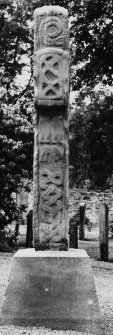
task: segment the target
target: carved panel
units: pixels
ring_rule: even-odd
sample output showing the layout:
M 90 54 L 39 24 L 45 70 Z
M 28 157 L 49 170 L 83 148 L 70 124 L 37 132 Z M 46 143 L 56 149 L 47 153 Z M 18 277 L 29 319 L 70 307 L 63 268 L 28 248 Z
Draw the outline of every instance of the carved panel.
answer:
M 67 105 L 68 103 L 69 81 L 69 66 L 68 53 L 58 49 L 54 48 L 47 48 L 42 51 L 35 53 L 34 66 L 34 81 L 35 101 L 35 105 L 44 105 L 48 106 L 59 105 Z
M 40 129 L 39 138 L 39 142 L 52 143 L 59 143 L 64 142 L 64 119 L 63 115 L 56 115 L 53 117 L 52 117 L 53 115 L 47 115 L 46 113 L 45 118 L 43 118 L 43 115 L 40 115 L 39 125 Z
M 36 11 L 35 16 L 35 50 L 38 50 L 39 48 L 48 47 L 57 47 L 61 48 L 65 50 L 69 49 L 69 41 L 68 22 L 68 18 L 67 11 L 65 10 L 63 11 L 59 10 L 56 14 L 50 11 L 48 16 L 46 12 L 45 15 L 40 15 L 40 11 Z
M 40 152 L 39 157 L 40 155 L 40 173 L 39 177 L 40 199 L 39 205 L 41 222 L 52 223 L 54 219 L 56 223 L 56 217 L 60 222 L 60 218 L 63 207 L 63 166 L 64 152 L 64 148 L 63 146 L 51 145 L 52 146 L 46 145 L 41 145 Z
M 43 20 L 40 24 L 39 31 L 40 45 L 49 46 L 58 46 L 62 48 L 64 48 L 64 41 L 63 30 L 63 26 L 62 22 L 59 18 L 54 16 L 50 16 Z
M 56 229 L 59 229 L 59 224 L 61 221 L 63 206 L 63 171 L 59 169 L 55 171 L 55 169 L 52 171 L 46 168 L 41 170 L 40 179 L 40 201 L 39 205 L 40 211 L 40 220 L 42 224 L 52 224 L 53 226 L 53 222 L 56 226 Z
M 40 145 L 39 154 L 39 158 L 41 163 L 44 163 L 48 165 L 48 166 L 52 164 L 52 166 L 57 163 L 58 163 L 62 162 L 63 164 L 64 152 L 64 148 L 62 144 L 61 146 L 55 145 Z M 56 168 L 56 165 L 55 166 Z

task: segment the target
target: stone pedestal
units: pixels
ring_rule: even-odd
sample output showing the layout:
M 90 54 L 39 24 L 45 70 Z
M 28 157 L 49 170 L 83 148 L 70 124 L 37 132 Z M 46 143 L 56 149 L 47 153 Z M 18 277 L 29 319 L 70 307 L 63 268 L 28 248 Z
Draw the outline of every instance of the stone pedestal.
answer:
M 6 324 L 40 326 L 55 329 L 62 329 L 82 331 L 87 331 L 96 334 L 100 331 L 100 315 L 98 302 L 89 258 L 84 250 L 79 250 L 69 249 L 69 251 L 36 251 L 32 248 L 27 250 L 22 250 L 17 252 L 13 258 L 9 280 L 9 284 L 7 289 L 5 298 L 2 309 L 2 324 Z

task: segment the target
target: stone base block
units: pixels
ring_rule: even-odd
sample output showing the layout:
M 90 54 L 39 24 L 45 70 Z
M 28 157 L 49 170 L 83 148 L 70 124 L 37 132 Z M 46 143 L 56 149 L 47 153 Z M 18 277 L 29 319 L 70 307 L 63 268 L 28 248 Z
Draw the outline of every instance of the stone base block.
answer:
M 4 324 L 25 325 L 45 327 L 58 330 L 58 329 L 65 330 L 87 331 L 96 334 L 100 333 L 100 314 L 98 302 L 89 258 L 84 250 L 71 249 L 68 251 L 36 251 L 33 249 L 19 250 L 13 257 L 9 280 L 9 284 L 6 293 L 5 299 L 3 303 L 1 315 L 1 323 Z

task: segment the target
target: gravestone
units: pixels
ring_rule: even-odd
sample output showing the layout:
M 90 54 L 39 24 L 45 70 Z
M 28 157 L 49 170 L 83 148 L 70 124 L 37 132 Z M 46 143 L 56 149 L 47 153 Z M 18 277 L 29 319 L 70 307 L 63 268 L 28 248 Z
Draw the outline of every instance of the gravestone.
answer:
M 79 212 L 79 240 L 84 240 L 85 230 L 85 203 L 80 203 Z
M 108 261 L 108 208 L 107 204 L 101 201 L 100 200 L 99 209 L 99 237 L 100 253 L 100 260 L 104 261 Z
M 35 10 L 35 44 L 34 67 L 34 85 L 35 105 L 34 118 L 35 130 L 34 153 L 34 205 L 33 222 L 34 248 L 24 250 L 20 250 L 14 255 L 9 278 L 9 283 L 1 312 L 2 324 L 9 324 L 37 326 L 47 327 L 53 329 L 69 329 L 100 334 L 100 316 L 98 302 L 89 258 L 84 250 L 68 249 L 68 150 L 68 127 L 69 81 L 69 48 L 68 15 L 67 10 L 58 6 L 46 6 Z

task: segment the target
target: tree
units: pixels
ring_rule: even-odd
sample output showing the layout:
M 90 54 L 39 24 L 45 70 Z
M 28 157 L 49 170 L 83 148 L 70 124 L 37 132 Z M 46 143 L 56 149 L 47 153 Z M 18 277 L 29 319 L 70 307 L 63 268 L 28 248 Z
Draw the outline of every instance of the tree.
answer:
M 11 221 L 14 216 L 14 213 L 18 214 L 16 206 L 12 196 L 12 192 L 17 192 L 19 184 L 21 183 L 21 178 L 32 178 L 33 143 L 33 121 L 32 119 L 33 105 L 33 48 L 34 40 L 32 23 L 33 19 L 33 12 L 35 8 L 45 5 L 56 5 L 58 1 L 39 1 L 35 0 L 31 1 L 27 0 L 23 1 L 23 0 L 12 1 L 8 0 L 0 0 L 0 38 L 1 42 L 0 47 L 1 58 L 0 59 L 1 66 L 0 75 L 0 93 L 1 97 L 0 114 L 1 119 L 0 130 L 0 142 L 1 146 L 0 153 L 1 158 L 0 165 L 0 199 L 1 197 L 0 212 L 1 221 L 4 224 Z M 67 7 L 70 5 L 64 0 L 59 4 Z
M 105 96 L 101 101 L 99 96 L 97 100 L 95 100 L 95 103 L 91 105 L 91 119 L 90 130 L 88 136 L 91 163 L 90 161 L 90 168 L 93 176 L 94 184 L 100 186 L 101 188 L 109 185 L 107 185 L 108 178 L 112 175 L 113 167 L 113 96 Z
M 22 10 L 11 2 L 7 1 L 0 1 L 1 11 L 1 27 L 0 34 L 1 42 L 0 46 L 1 56 L 0 60 L 1 64 L 0 80 L 1 84 L 0 91 L 1 95 L 0 116 L 0 226 L 1 228 L 8 223 L 12 221 L 13 218 L 18 216 L 17 207 L 12 195 L 13 192 L 18 192 L 18 187 L 21 182 L 21 178 L 32 178 L 33 145 L 33 129 L 32 122 L 33 100 L 33 89 L 31 84 L 32 60 L 29 64 L 29 69 L 26 82 L 22 85 L 19 85 L 19 75 L 25 70 L 28 59 L 27 54 L 31 56 L 31 50 L 32 48 L 28 30 L 22 18 Z
M 18 192 L 18 188 L 21 182 L 21 178 L 32 178 L 32 171 L 33 149 L 33 136 L 32 125 L 27 118 L 25 120 L 24 117 L 23 111 L 19 110 L 12 106 L 8 107 L 4 105 L 1 109 L 0 118 L 0 200 L 1 198 L 0 204 L 1 212 L 0 210 L 1 225 L 12 221 L 12 218 L 14 218 L 14 214 L 16 210 L 16 205 L 12 195 L 13 192 Z
M 86 0 L 81 2 L 77 0 L 72 7 L 72 14 L 74 18 L 72 22 L 70 38 L 72 39 L 72 64 L 74 65 L 74 69 L 72 77 L 72 85 L 74 90 L 82 88 L 85 85 L 90 87 L 94 87 L 98 83 L 101 81 L 103 85 L 113 85 L 113 60 L 112 56 L 113 50 L 113 22 L 112 18 L 113 12 L 113 4 L 112 0 L 96 0 L 92 1 Z
M 84 100 L 83 94 L 81 91 L 76 99 L 76 107 L 74 103 L 74 105 L 70 114 L 69 131 L 70 154 L 70 165 L 74 167 L 73 178 L 73 182 L 75 181 L 76 186 L 83 186 L 86 179 L 89 178 L 90 172 L 89 174 L 90 168 L 90 153 L 88 145 L 88 135 L 90 128 L 90 122 L 91 114 Z
M 0 189 L 0 196 L 1 200 L 0 211 L 0 215 L 10 221 L 16 209 L 12 196 L 12 192 L 17 189 L 22 177 L 32 177 L 33 135 L 33 122 L 32 118 L 33 110 L 33 22 L 33 11 L 38 7 L 45 5 L 58 5 L 57 0 L 18 0 L 14 1 L 8 0 L 0 0 L 0 55 L 0 62 L 1 66 L 0 73 L 0 93 L 1 97 L 0 114 L 1 121 L 0 128 L 0 142 L 1 146 L 0 153 Z M 71 68 L 71 86 L 73 90 L 80 90 L 81 107 L 78 99 L 76 103 L 75 115 L 72 115 L 70 122 L 70 130 L 71 134 L 70 147 L 70 163 L 74 162 L 76 168 L 76 177 L 78 182 L 83 181 L 85 177 L 91 175 L 93 179 L 97 184 L 97 179 L 93 177 L 97 175 L 95 164 L 90 164 L 95 160 L 91 154 L 90 134 L 96 121 L 95 110 L 96 96 L 89 108 L 84 104 L 84 96 L 88 95 L 91 100 L 94 86 L 101 82 L 105 89 L 108 84 L 112 86 L 113 74 L 113 60 L 112 56 L 113 50 L 113 34 L 112 17 L 113 7 L 112 0 L 94 0 L 93 2 L 88 0 L 81 1 L 77 0 L 75 1 L 60 0 L 59 5 L 68 9 L 70 20 Z M 90 107 L 92 110 L 92 122 L 90 119 Z M 111 173 L 112 163 L 109 171 L 106 176 Z M 98 100 L 99 106 L 102 102 Z M 110 104 L 113 102 L 108 99 Z M 110 112 L 111 114 L 111 109 L 109 104 Z
M 113 50 L 113 22 L 112 17 L 113 9 L 113 5 L 112 1 L 104 0 L 97 0 L 91 1 L 87 0 L 82 2 L 76 1 L 71 8 L 71 13 L 73 16 L 71 27 L 71 42 L 72 70 L 71 81 L 73 90 L 78 91 L 79 92 L 75 101 L 75 106 L 72 114 L 70 117 L 70 162 L 75 168 L 75 181 L 78 186 L 84 184 L 84 179 L 90 178 L 94 187 L 103 187 L 107 186 L 107 180 L 111 176 L 113 169 L 113 161 L 112 154 L 113 150 L 112 139 L 112 109 L 113 104 L 112 93 L 110 95 L 110 89 L 113 83 L 113 60 L 112 56 Z M 89 106 L 85 102 L 87 97 L 89 101 Z
M 99 93 L 93 91 L 90 95 L 91 100 L 89 104 L 86 104 L 82 93 L 79 95 L 76 109 L 72 115 L 70 121 L 70 163 L 74 166 L 75 170 L 74 180 L 77 186 L 83 186 L 86 179 L 91 179 L 93 187 L 98 187 L 103 188 L 108 187 L 108 179 L 111 177 L 113 169 L 113 107 L 113 95 L 105 95 L 103 92 Z
M 45 4 L 49 5 L 52 4 L 56 4 L 56 1 L 38 1 L 38 5 L 36 0 L 32 1 L 26 0 L 25 1 L 21 0 L 14 1 L 6 0 L 0 0 L 0 41 L 1 39 L 0 48 L 0 52 L 1 56 L 0 61 L 1 65 L 0 76 L 0 98 L 1 102 L 0 109 L 0 170 L 0 196 L 1 200 L 0 205 L 0 217 L 1 227 L 5 224 L 11 222 L 13 217 L 18 216 L 17 208 L 14 200 L 12 196 L 12 192 L 17 192 L 22 178 L 32 178 L 33 145 L 33 120 L 32 118 L 33 110 L 33 50 L 34 40 L 32 23 L 33 19 L 33 13 L 34 9 Z M 61 5 L 66 4 L 66 1 L 61 1 Z

